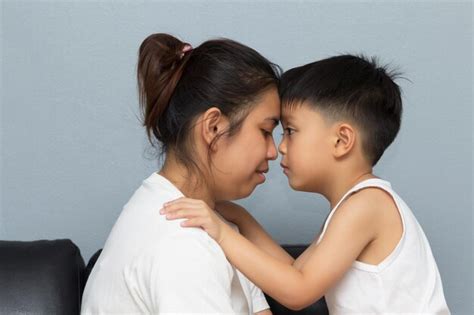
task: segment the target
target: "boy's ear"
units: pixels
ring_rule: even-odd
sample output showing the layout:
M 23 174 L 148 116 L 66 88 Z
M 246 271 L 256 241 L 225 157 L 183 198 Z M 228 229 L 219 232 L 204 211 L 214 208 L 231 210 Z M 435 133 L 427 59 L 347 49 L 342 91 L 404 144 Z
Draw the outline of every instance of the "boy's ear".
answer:
M 228 124 L 229 124 L 228 120 L 217 107 L 211 107 L 202 115 L 201 134 L 203 139 L 208 146 L 210 145 L 216 136 L 227 128 Z
M 353 149 L 356 139 L 356 133 L 353 127 L 349 124 L 345 123 L 341 123 L 336 126 L 334 140 L 334 155 L 337 159 L 345 156 Z

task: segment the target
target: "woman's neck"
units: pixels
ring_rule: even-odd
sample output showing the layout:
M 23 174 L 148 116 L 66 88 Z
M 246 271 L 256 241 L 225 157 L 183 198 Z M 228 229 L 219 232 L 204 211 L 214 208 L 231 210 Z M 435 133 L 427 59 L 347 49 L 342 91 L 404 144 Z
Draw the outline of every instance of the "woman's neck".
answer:
M 168 180 L 182 192 L 185 197 L 195 199 L 199 199 L 205 201 L 212 210 L 215 205 L 215 199 L 210 190 L 207 182 L 205 178 L 199 178 L 194 174 L 190 173 L 188 169 L 176 161 L 172 154 L 167 154 L 164 165 L 158 173 Z

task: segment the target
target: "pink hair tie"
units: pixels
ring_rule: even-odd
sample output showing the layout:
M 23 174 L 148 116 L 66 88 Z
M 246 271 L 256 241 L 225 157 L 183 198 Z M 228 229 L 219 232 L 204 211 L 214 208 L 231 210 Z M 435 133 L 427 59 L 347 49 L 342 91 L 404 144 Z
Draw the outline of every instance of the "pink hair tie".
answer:
M 189 51 L 190 51 L 194 48 L 189 44 L 185 44 L 182 49 L 181 51 L 180 58 L 183 58 L 186 52 L 187 53 Z

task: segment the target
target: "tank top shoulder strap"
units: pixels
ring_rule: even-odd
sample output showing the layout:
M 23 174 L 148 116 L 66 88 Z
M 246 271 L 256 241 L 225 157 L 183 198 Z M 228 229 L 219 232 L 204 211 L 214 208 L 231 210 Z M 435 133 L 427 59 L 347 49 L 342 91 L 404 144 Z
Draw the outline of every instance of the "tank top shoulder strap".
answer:
M 347 192 L 344 195 L 336 205 L 331 211 L 326 220 L 324 224 L 323 230 L 321 232 L 318 238 L 317 243 L 321 241 L 326 231 L 327 227 L 335 212 L 339 207 L 343 201 L 344 201 L 354 193 L 362 189 L 372 187 L 377 187 L 383 189 L 391 194 L 392 189 L 391 184 L 387 181 L 383 180 L 379 178 L 371 178 L 358 183 L 354 186 Z

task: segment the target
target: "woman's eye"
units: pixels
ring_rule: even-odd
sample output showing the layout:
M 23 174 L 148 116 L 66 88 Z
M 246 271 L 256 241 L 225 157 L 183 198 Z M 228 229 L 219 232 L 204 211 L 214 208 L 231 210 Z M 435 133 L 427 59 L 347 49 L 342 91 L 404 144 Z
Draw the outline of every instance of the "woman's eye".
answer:
M 266 136 L 271 136 L 272 135 L 272 131 L 267 131 L 269 130 L 262 129 L 263 134 Z

